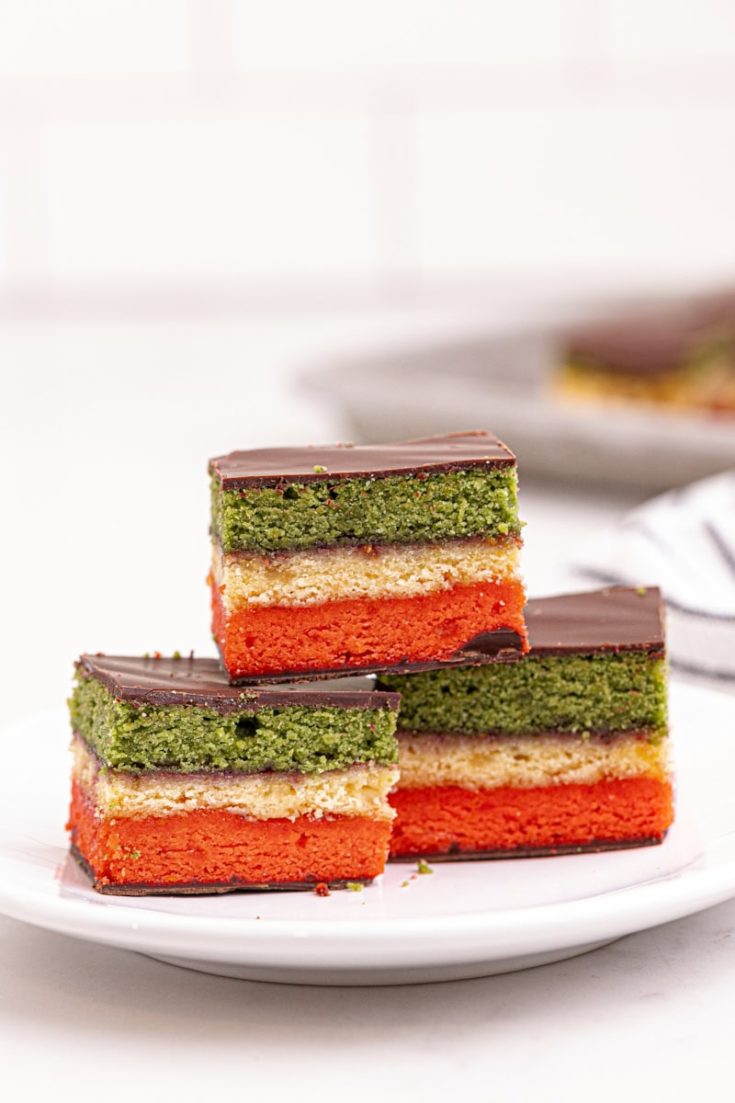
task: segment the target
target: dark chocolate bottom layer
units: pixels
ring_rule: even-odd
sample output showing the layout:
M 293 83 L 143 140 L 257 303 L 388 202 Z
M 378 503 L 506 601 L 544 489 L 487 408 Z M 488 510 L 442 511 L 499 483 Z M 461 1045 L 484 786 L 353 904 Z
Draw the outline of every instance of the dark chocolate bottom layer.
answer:
M 221 649 L 218 644 L 221 666 L 231 685 L 242 685 L 275 684 L 283 682 L 309 682 L 340 677 L 385 673 L 404 674 L 460 666 L 480 666 L 488 663 L 513 662 L 523 658 L 521 636 L 504 630 L 497 632 L 498 640 L 495 646 L 488 642 L 486 650 L 476 649 L 461 649 L 450 658 L 428 662 L 402 662 L 391 664 L 354 665 L 303 671 L 280 671 L 276 674 L 261 674 L 251 677 L 229 675 L 222 659 Z M 484 638 L 489 641 L 493 633 Z
M 666 837 L 665 831 L 663 835 L 619 840 L 597 840 L 588 844 L 550 847 L 535 847 L 478 851 L 469 851 L 451 848 L 447 851 L 437 852 L 425 851 L 420 853 L 391 856 L 389 860 L 393 863 L 415 863 L 419 858 L 437 862 L 514 859 L 527 858 L 540 858 L 590 853 L 595 853 L 660 845 Z

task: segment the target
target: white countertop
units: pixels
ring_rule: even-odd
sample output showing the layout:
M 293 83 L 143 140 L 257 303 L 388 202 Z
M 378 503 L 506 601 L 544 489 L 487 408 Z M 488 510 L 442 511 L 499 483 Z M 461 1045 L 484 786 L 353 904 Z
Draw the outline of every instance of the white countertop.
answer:
M 624 940 L 598 951 L 557 965 L 486 979 L 413 987 L 338 989 L 270 985 L 205 976 L 124 952 L 105 949 L 0 920 L 1 1032 L 4 1082 L 37 1090 L 39 1098 L 154 1099 L 166 1093 L 183 1102 L 225 1089 L 249 1099 L 390 1100 L 567 1101 L 573 1103 L 731 1098 L 732 972 L 735 962 L 735 902 Z
M 134 955 L 90 945 L 0 919 L 0 1042 L 3 1082 L 46 1098 L 155 1098 L 165 1090 L 183 1100 L 233 1088 L 249 1098 L 385 1099 L 575 1100 L 729 1098 L 735 902 L 570 961 L 514 975 L 433 986 L 351 990 L 271 986 L 198 975 Z M 54 705 L 66 694 L 73 657 L 82 649 L 187 650 L 209 653 L 206 602 L 206 457 L 245 442 L 328 439 L 340 433 L 333 412 L 319 410 L 290 389 L 304 355 L 364 337 L 368 323 L 327 327 L 303 320 L 298 323 L 20 325 L 0 330 L 0 358 L 7 369 L 0 435 L 3 502 L 16 523 L 6 528 L 1 556 L 4 620 L 0 656 L 7 682 L 0 704 L 1 721 Z M 594 494 L 526 487 L 522 498 L 526 529 L 525 571 L 532 593 L 563 585 L 567 544 L 614 518 L 631 503 Z
M 86 1099 L 156 1099 L 164 1091 L 183 1101 L 234 1088 L 248 1099 L 407 1100 L 570 1101 L 732 1099 L 728 1083 L 732 1042 L 732 972 L 735 965 L 735 902 L 556 965 L 474 981 L 387 988 L 320 988 L 260 984 L 202 975 L 121 951 L 109 950 L 0 920 L 1 1035 L 4 1082 L 36 1089 L 45 1100 L 67 1092 Z

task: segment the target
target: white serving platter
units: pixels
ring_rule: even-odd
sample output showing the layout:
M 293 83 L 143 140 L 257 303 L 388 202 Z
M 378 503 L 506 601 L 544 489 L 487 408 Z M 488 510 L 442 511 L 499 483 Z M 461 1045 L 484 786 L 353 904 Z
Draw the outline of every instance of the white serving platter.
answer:
M 527 327 L 513 332 L 491 331 L 406 345 L 359 356 L 335 358 L 303 375 L 304 389 L 336 408 L 348 439 L 382 442 L 487 427 L 509 443 L 518 458 L 521 480 L 529 476 L 583 484 L 625 487 L 643 491 L 665 490 L 735 466 L 735 416 L 719 416 L 695 411 L 674 412 L 645 405 L 576 403 L 561 398 L 553 383 L 564 349 L 555 329 Z

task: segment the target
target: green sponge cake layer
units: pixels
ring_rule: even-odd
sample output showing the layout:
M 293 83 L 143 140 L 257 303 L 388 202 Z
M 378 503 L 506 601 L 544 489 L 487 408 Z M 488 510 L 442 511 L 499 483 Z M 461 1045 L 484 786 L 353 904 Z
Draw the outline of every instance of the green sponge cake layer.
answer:
M 380 685 L 401 692 L 400 727 L 406 731 L 530 734 L 537 731 L 606 732 L 642 729 L 666 730 L 666 688 L 664 660 L 637 653 L 536 658 L 532 654 L 516 662 L 475 667 L 462 667 L 400 675 L 380 675 Z
M 259 487 L 234 490 L 223 489 L 219 477 L 212 479 L 212 531 L 226 552 L 259 550 L 273 552 L 343 544 L 429 542 L 482 535 L 492 538 L 518 534 L 517 476 L 514 466 L 485 470 L 470 469 L 417 476 L 399 476 L 293 483 L 277 487 Z
M 154 693 L 139 693 L 136 699 L 125 699 L 125 687 L 118 693 L 81 668 L 69 703 L 73 729 L 85 740 L 105 766 L 129 772 L 163 769 L 181 772 L 220 771 L 262 772 L 267 771 L 311 773 L 345 768 L 358 763 L 393 764 L 397 759 L 396 729 L 397 699 L 366 691 L 359 694 L 341 694 L 374 701 L 376 706 L 343 707 L 332 703 L 322 704 L 319 698 L 332 702 L 341 695 L 313 690 L 314 704 L 282 704 L 286 691 L 279 693 L 277 704 L 267 705 L 268 691 L 240 694 L 221 677 L 224 700 L 207 705 L 188 703 L 195 695 L 182 693 L 182 703 L 167 703 L 176 696 L 176 684 L 160 679 L 166 703 L 150 703 Z M 192 664 L 217 666 L 209 660 L 160 661 L 183 675 Z M 308 692 L 295 690 L 294 694 L 301 702 Z M 104 658 L 89 661 L 104 663 Z

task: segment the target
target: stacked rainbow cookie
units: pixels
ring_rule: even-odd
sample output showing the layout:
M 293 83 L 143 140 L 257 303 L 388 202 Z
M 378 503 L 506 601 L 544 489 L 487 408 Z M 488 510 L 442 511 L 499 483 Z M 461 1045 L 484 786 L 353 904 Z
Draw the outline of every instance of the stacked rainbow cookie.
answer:
M 233 681 L 372 671 L 395 665 L 414 667 L 467 657 L 486 635 L 502 629 L 516 634 L 512 646 L 525 646 L 524 593 L 518 570 L 520 543 L 515 456 L 490 433 L 475 432 L 385 446 L 343 446 L 237 452 L 211 460 L 213 562 L 211 581 L 214 632 L 225 668 Z
M 308 686 L 267 687 L 245 692 L 229 685 L 213 659 L 146 659 L 85 655 L 80 659 L 70 707 L 74 734 L 70 827 L 73 852 L 100 892 L 129 894 L 222 892 L 240 888 L 294 888 L 368 881 L 383 870 L 394 816 L 387 795 L 398 779 L 395 732 L 398 700 L 397 694 Z
M 508 857 L 661 842 L 674 815 L 667 754 L 665 649 L 659 592 L 616 589 L 526 602 L 518 567 L 521 544 L 515 456 L 490 432 L 473 432 L 390 445 L 263 449 L 232 453 L 210 461 L 213 557 L 210 577 L 213 629 L 221 660 L 82 655 L 70 704 L 73 733 L 72 800 L 69 821 L 73 854 L 100 892 L 143 894 L 360 886 L 382 873 L 387 857 Z M 377 674 L 356 688 L 344 675 Z
M 611 588 L 599 591 L 529 601 L 527 610 L 531 651 L 517 662 L 429 671 L 410 675 L 381 675 L 380 685 L 401 692 L 399 743 L 400 782 L 391 799 L 397 813 L 391 847 L 393 857 L 510 857 L 608 849 L 661 842 L 673 818 L 673 794 L 669 768 L 665 652 L 661 598 L 658 589 Z

